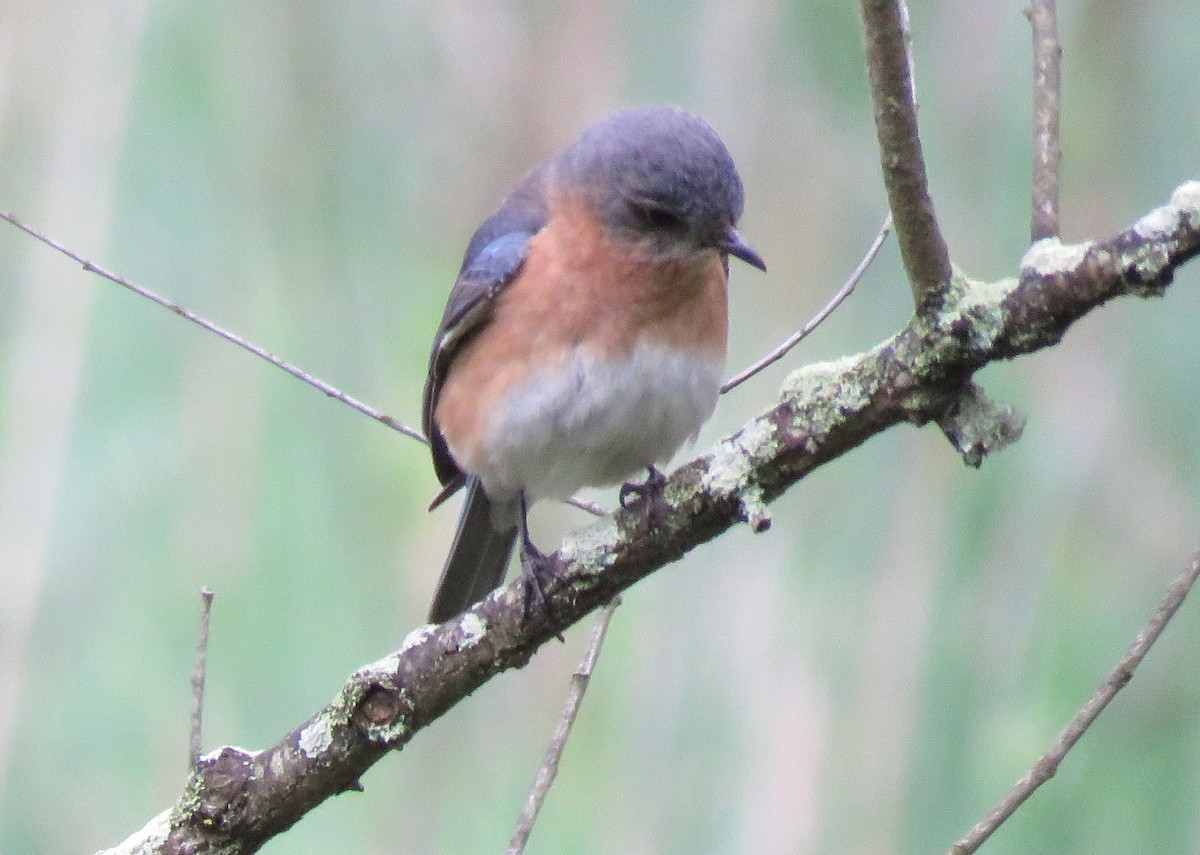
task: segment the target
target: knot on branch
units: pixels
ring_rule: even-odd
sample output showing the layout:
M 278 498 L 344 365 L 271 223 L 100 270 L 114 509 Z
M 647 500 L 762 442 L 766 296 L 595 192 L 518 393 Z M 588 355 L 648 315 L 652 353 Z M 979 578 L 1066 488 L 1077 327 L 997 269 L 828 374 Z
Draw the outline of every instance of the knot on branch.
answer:
M 215 839 L 234 840 L 241 832 L 249 798 L 247 789 L 254 776 L 256 754 L 231 746 L 225 746 L 200 758 L 197 762 L 184 793 L 171 818 L 171 832 L 167 837 L 166 850 L 174 855 L 191 855 Z
M 436 626 L 426 625 L 411 631 L 398 651 L 356 671 L 352 679 L 352 691 L 343 692 L 345 698 L 346 720 L 369 743 L 386 748 L 396 748 L 408 741 L 415 729 L 412 725 L 413 703 L 405 685 L 425 669 L 432 667 L 432 662 L 442 649 L 442 639 L 436 635 Z M 469 612 L 460 617 L 454 633 L 457 638 L 461 632 L 458 649 L 472 646 L 482 637 L 486 628 L 481 618 Z M 462 625 L 470 623 L 470 629 L 462 630 Z
M 968 382 L 964 386 L 961 394 L 950 407 L 936 422 L 969 467 L 979 468 L 986 456 L 1015 442 L 1020 438 L 1025 426 L 1025 418 L 1009 406 L 995 403 L 974 382 Z
M 389 745 L 396 744 L 407 738 L 410 732 L 407 713 L 410 706 L 406 699 L 404 691 L 393 686 L 374 684 L 368 688 L 354 713 L 354 722 L 361 729 L 368 740 L 376 744 Z

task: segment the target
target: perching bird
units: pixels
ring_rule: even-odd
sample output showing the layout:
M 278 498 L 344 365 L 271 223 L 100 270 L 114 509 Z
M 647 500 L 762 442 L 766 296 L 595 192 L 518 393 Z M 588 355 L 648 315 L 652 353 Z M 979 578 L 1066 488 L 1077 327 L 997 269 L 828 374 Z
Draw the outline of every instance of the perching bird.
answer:
M 424 399 L 424 427 L 443 489 L 431 508 L 464 485 L 468 491 L 455 538 L 430 610 L 430 621 L 442 622 L 470 607 L 501 583 L 519 530 L 528 596 L 540 595 L 547 562 L 527 535 L 527 508 L 535 500 L 568 498 L 582 487 L 616 484 L 648 469 L 652 484 L 663 477 L 654 469 L 699 431 L 715 409 L 726 359 L 728 255 L 765 270 L 764 262 L 735 229 L 743 208 L 743 187 L 729 152 L 708 122 L 677 107 L 624 109 L 590 126 L 561 153 L 532 169 L 473 235 L 433 344 Z

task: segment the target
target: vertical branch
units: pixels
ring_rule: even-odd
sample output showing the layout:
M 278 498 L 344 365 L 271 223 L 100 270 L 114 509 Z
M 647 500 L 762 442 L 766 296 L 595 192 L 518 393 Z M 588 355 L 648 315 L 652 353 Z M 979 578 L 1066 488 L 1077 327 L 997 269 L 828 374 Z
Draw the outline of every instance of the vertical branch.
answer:
M 202 604 L 202 611 L 197 640 L 196 657 L 191 681 L 192 685 L 192 708 L 190 742 L 190 765 L 194 770 L 202 752 L 202 720 L 211 609 L 214 593 L 206 587 L 201 590 Z
M 1059 168 L 1061 153 L 1059 140 L 1062 48 L 1058 38 L 1056 0 L 1032 0 L 1031 6 L 1025 10 L 1032 27 L 1034 68 L 1034 123 L 1033 144 L 1031 242 L 1045 238 L 1059 236 Z
M 926 169 L 919 137 L 907 39 L 907 10 L 902 0 L 860 0 L 873 105 L 883 174 L 902 258 L 911 282 L 918 311 L 928 310 L 937 304 L 951 276 L 949 252 L 940 230 L 928 188 Z

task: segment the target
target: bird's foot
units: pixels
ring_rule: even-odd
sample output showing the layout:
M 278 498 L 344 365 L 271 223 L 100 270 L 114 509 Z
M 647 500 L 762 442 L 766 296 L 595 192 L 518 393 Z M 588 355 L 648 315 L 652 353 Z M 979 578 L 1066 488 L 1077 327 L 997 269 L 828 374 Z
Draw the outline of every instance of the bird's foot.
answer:
M 529 540 L 522 544 L 521 554 L 522 576 L 524 590 L 523 617 L 528 620 L 534 613 L 536 609 L 540 609 L 546 620 L 553 624 L 557 622 L 555 612 L 547 595 L 547 590 L 551 584 L 560 578 L 553 558 L 539 551 Z M 565 640 L 561 632 L 555 632 L 556 636 L 560 642 Z
M 648 466 L 648 475 L 643 483 L 627 482 L 620 487 L 618 497 L 621 507 L 628 510 L 637 499 L 644 498 L 662 490 L 667 480 L 665 475 L 654 466 Z

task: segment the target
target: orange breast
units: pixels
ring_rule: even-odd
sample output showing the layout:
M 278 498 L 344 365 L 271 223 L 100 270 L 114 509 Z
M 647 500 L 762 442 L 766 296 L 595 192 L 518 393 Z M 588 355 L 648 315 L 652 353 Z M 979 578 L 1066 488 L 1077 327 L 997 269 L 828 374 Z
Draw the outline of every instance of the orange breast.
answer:
M 442 387 L 434 415 L 458 463 L 467 473 L 478 474 L 490 464 L 478 456 L 487 442 L 490 417 L 510 394 L 523 389 L 533 373 L 567 365 L 577 348 L 605 361 L 628 358 L 637 344 L 660 344 L 698 359 L 723 362 L 727 343 L 727 279 L 724 262 L 716 250 L 698 251 L 682 258 L 656 259 L 637 246 L 613 241 L 583 199 L 561 196 L 552 200 L 548 224 L 532 239 L 523 269 L 498 298 L 492 320 L 455 356 Z

